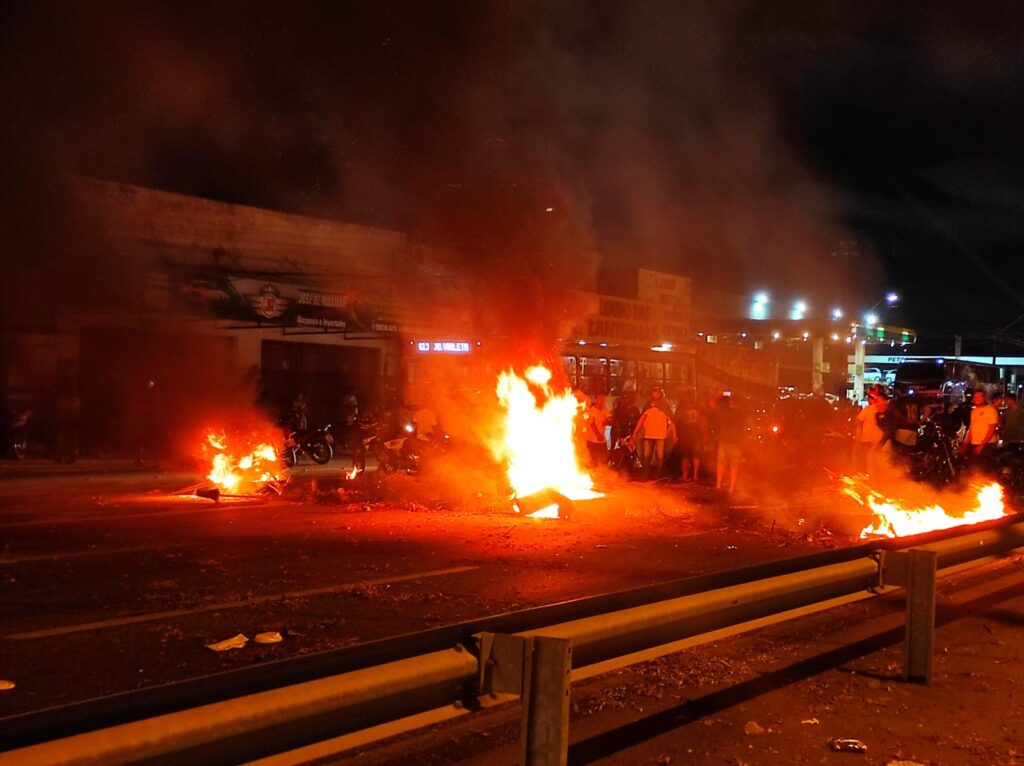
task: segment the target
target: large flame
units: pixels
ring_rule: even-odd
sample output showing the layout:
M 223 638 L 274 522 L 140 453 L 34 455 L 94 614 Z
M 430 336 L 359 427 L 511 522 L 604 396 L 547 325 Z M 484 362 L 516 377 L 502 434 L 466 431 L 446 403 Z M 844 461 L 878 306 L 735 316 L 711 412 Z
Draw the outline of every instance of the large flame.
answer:
M 582 405 L 568 388 L 558 392 L 551 384 L 552 372 L 541 365 L 527 368 L 523 377 L 510 370 L 499 375 L 496 392 L 501 404 L 506 408 L 501 437 L 491 446 L 496 458 L 507 466 L 507 475 L 516 497 L 524 498 L 550 489 L 571 500 L 587 500 L 602 496 L 593 489 L 593 480 L 579 465 L 574 436 L 574 427 Z M 558 517 L 558 506 L 554 503 L 528 515 L 536 517 Z
M 224 492 L 231 493 L 247 490 L 274 480 L 277 476 L 280 469 L 277 450 L 270 444 L 248 442 L 242 449 L 242 454 L 233 454 L 229 447 L 229 440 L 225 431 L 207 431 L 203 451 L 210 458 L 211 468 L 207 478 Z
M 860 538 L 879 537 L 903 537 L 965 525 L 970 525 L 1001 518 L 1009 513 L 1005 508 L 1002 486 L 995 482 L 976 487 L 976 506 L 960 513 L 950 513 L 938 504 L 917 508 L 906 508 L 897 499 L 889 498 L 851 477 L 842 477 L 842 491 L 862 505 L 870 509 L 874 515 L 874 521 L 860 532 Z

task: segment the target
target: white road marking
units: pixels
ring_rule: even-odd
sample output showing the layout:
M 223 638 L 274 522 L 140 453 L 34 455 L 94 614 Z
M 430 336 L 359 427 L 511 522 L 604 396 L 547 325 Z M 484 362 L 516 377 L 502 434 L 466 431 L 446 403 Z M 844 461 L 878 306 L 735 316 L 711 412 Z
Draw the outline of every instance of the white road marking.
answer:
M 181 547 L 185 547 L 184 544 L 169 544 L 156 546 L 151 545 L 112 549 L 93 549 L 81 551 L 73 551 L 39 554 L 8 556 L 0 556 L 0 565 L 5 565 L 44 561 L 58 561 L 67 559 L 101 555 L 111 555 L 149 551 L 158 551 Z
M 157 620 L 188 615 L 243 607 L 291 598 L 298 598 L 352 590 L 364 586 L 381 585 L 471 571 L 480 568 L 476 566 L 461 566 L 443 569 L 365 580 L 318 588 L 269 595 L 193 608 L 141 614 L 101 621 L 7 635 L 3 637 L 8 640 L 24 640 L 53 637 Z
M 51 517 L 42 519 L 27 519 L 16 521 L 0 523 L 0 528 L 35 526 L 47 526 L 59 524 L 74 523 L 94 521 L 128 521 L 136 519 L 155 517 L 169 517 L 182 515 L 207 514 L 214 512 L 215 506 L 211 503 L 201 508 L 194 508 L 177 510 L 130 514 L 119 514 L 115 512 L 110 512 L 103 515 Z

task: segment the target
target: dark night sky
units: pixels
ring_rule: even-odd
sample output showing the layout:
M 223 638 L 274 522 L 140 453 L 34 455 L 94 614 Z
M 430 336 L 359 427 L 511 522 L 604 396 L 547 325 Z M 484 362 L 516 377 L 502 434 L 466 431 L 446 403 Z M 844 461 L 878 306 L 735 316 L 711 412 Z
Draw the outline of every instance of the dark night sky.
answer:
M 1019 3 L 950 4 L 715 2 L 504 2 L 258 3 L 5 3 L 3 56 L 5 251 L 26 250 L 51 180 L 67 170 L 229 201 L 403 228 L 459 249 L 469 269 L 511 262 L 534 274 L 571 272 L 595 250 L 607 261 L 693 273 L 699 284 L 745 291 L 765 286 L 779 296 L 806 294 L 823 309 L 845 295 L 850 307 L 866 307 L 892 286 L 906 298 L 894 319 L 928 330 L 988 333 L 1024 313 L 1024 155 L 1024 48 L 1017 39 L 1024 17 Z M 859 259 L 832 257 L 840 240 L 858 240 Z

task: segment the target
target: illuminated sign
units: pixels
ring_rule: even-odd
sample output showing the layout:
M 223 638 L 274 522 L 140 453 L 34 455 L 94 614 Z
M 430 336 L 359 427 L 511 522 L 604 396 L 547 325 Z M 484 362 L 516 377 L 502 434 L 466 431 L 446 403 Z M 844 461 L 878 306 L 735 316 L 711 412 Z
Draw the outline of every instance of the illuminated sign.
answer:
M 441 353 L 464 354 L 469 353 L 471 349 L 470 343 L 463 341 L 420 341 L 416 343 L 417 351 L 421 353 Z

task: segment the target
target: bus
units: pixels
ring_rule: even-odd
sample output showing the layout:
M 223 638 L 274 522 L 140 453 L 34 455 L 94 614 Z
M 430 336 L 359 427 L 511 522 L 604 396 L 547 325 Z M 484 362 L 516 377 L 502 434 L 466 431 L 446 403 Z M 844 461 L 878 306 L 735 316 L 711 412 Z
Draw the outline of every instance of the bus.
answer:
M 935 359 L 909 359 L 900 362 L 896 370 L 893 388 L 897 396 L 943 399 L 954 405 L 961 403 L 975 390 L 984 390 L 989 397 L 1004 391 L 1000 368 L 991 364 L 939 358 Z

